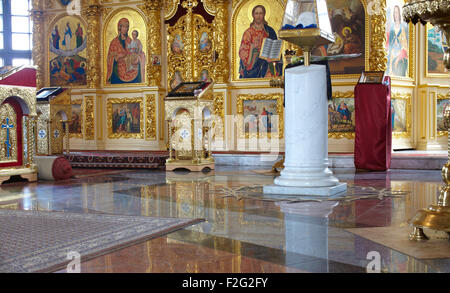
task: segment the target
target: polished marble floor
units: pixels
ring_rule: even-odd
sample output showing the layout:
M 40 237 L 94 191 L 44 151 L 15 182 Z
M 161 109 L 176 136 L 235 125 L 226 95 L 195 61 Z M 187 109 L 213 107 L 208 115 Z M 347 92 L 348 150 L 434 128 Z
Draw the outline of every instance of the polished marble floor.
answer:
M 407 221 L 419 210 L 437 202 L 439 188 L 442 184 L 440 171 L 393 170 L 386 172 L 357 172 L 353 169 L 333 169 L 340 182 L 347 182 L 354 191 L 346 197 L 340 196 L 336 200 L 294 201 L 281 201 L 279 197 L 257 194 L 261 186 L 273 183 L 273 176 L 256 172 L 250 168 L 220 167 L 209 173 L 167 172 L 160 170 L 124 170 L 120 172 L 105 172 L 58 182 L 43 181 L 35 184 L 15 183 L 5 184 L 0 187 L 0 208 L 31 210 L 63 211 L 79 213 L 102 213 L 161 217 L 204 218 L 204 222 L 155 239 L 110 253 L 82 263 L 81 272 L 102 272 L 232 273 L 366 272 L 371 260 L 369 256 L 374 252 L 379 255 L 381 272 L 450 272 L 450 241 L 441 243 L 441 247 L 448 257 L 427 259 L 415 257 L 351 233 L 346 229 L 362 227 L 408 227 Z M 248 197 L 245 190 L 233 197 L 233 191 L 245 186 L 253 187 Z M 380 196 L 366 196 L 365 189 L 378 192 Z M 398 237 L 408 238 L 407 233 Z

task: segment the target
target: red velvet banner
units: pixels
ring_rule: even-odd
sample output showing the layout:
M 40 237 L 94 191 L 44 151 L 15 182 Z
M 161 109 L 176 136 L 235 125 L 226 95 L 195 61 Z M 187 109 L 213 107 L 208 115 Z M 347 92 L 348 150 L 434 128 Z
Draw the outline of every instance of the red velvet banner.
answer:
M 383 171 L 389 169 L 391 162 L 392 140 L 391 109 L 390 78 L 387 76 L 388 85 L 382 84 L 358 84 L 355 88 L 355 126 L 356 124 L 355 137 L 354 161 L 356 169 L 362 169 L 378 171 Z

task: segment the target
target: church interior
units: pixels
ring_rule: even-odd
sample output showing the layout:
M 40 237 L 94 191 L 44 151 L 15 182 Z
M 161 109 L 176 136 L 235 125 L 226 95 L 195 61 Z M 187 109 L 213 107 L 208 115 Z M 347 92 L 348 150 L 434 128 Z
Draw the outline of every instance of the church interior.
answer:
M 163 273 L 450 273 L 450 143 L 447 136 L 450 125 L 450 1 L 393 0 L 3 0 L 0 10 L 0 272 Z

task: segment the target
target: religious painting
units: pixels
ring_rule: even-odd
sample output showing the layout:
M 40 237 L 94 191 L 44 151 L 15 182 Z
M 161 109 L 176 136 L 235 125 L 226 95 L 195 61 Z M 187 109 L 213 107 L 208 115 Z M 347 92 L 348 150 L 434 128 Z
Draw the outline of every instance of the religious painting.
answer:
M 142 98 L 137 98 L 135 99 L 108 99 L 107 107 L 108 115 L 108 126 L 109 138 L 143 138 L 143 117 Z
M 201 35 L 199 43 L 199 48 L 200 52 L 205 53 L 209 52 L 211 50 L 212 46 L 212 45 L 211 41 L 207 32 L 203 32 Z
M 173 53 L 178 54 L 182 54 L 184 49 L 184 45 L 181 36 L 178 34 L 176 34 L 174 40 L 171 45 L 171 49 Z
M 209 82 L 211 82 L 211 78 L 208 70 L 206 69 L 205 69 L 201 71 L 200 77 L 200 81 Z
M 328 132 L 330 137 L 335 138 L 353 138 L 355 130 L 355 106 L 354 101 L 353 94 L 354 93 L 350 92 L 343 95 L 335 95 L 338 97 L 333 97 L 328 103 Z
M 392 99 L 391 102 L 391 115 L 392 131 L 395 132 L 406 132 L 407 130 L 406 123 L 407 125 L 406 118 L 406 112 L 407 110 L 406 105 L 406 101 L 402 99 Z
M 69 131 L 70 137 L 82 137 L 82 109 L 81 100 L 77 103 L 75 103 L 71 105 L 72 117 L 69 123 Z
M 390 76 L 409 77 L 409 68 L 410 66 L 409 61 L 410 57 L 409 46 L 410 37 L 409 32 L 409 27 L 408 23 L 404 22 L 402 18 L 402 8 L 404 4 L 404 0 L 388 0 L 387 3 L 386 38 L 386 47 L 388 60 L 386 73 Z
M 155 66 L 161 66 L 161 55 L 152 55 L 152 65 Z
M 233 50 L 233 80 L 256 79 L 268 79 L 283 75 L 283 58 L 269 62 L 259 56 L 265 38 L 278 40 L 277 30 L 281 27 L 283 17 L 283 13 L 278 13 L 285 10 L 283 1 L 255 0 L 251 1 L 242 1 L 235 10 L 233 17 L 233 44 L 235 44 Z
M 56 21 L 51 27 L 51 31 L 49 35 L 49 56 L 50 86 L 82 86 L 86 85 L 87 58 L 86 45 L 87 47 L 86 27 L 81 19 L 75 16 L 65 16 Z
M 437 101 L 436 114 L 437 112 L 437 130 L 439 135 L 445 135 L 445 134 L 448 130 L 449 129 L 445 127 L 444 121 L 444 117 L 445 111 L 449 109 L 450 103 L 450 99 L 446 98 L 438 98 Z
M 183 82 L 183 78 L 180 71 L 176 70 L 174 74 L 174 78 L 170 81 L 170 87 L 172 90 L 176 88 L 177 86 Z
M 332 75 L 353 74 L 359 74 L 365 70 L 366 46 L 366 25 L 365 10 L 363 4 L 360 0 L 336 0 L 327 2 L 328 11 L 334 37 L 335 37 L 335 43 L 331 43 L 317 48 L 312 52 L 312 56 L 329 56 L 329 60 L 330 70 Z
M 426 24 L 426 42 L 427 60 L 426 58 L 427 66 L 427 75 L 440 75 L 449 73 L 444 64 L 443 59 L 445 51 L 449 48 L 449 46 L 442 32 L 438 27 L 435 27 L 430 24 Z
M 276 137 L 283 138 L 283 112 L 284 110 L 282 106 L 283 102 L 282 95 L 276 94 L 266 96 L 262 95 L 251 96 L 245 95 L 240 95 L 238 98 L 238 114 L 242 115 L 241 136 L 246 138 L 255 137 L 259 138 L 264 137 Z
M 139 84 L 145 82 L 146 72 L 146 61 L 147 63 L 146 48 L 147 43 L 146 26 L 143 17 L 137 11 L 130 9 L 124 9 L 115 14 L 106 22 L 104 40 L 104 63 L 106 67 L 105 85 Z

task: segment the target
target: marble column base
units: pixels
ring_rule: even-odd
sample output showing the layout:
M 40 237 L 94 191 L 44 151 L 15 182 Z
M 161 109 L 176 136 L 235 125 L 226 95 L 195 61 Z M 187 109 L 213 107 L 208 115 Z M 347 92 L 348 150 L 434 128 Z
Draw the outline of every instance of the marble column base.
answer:
M 264 194 L 292 195 L 299 196 L 299 195 L 322 196 L 331 196 L 347 191 L 347 183 L 339 183 L 335 186 L 323 187 L 300 187 L 290 186 L 270 185 L 264 186 L 263 189 Z

